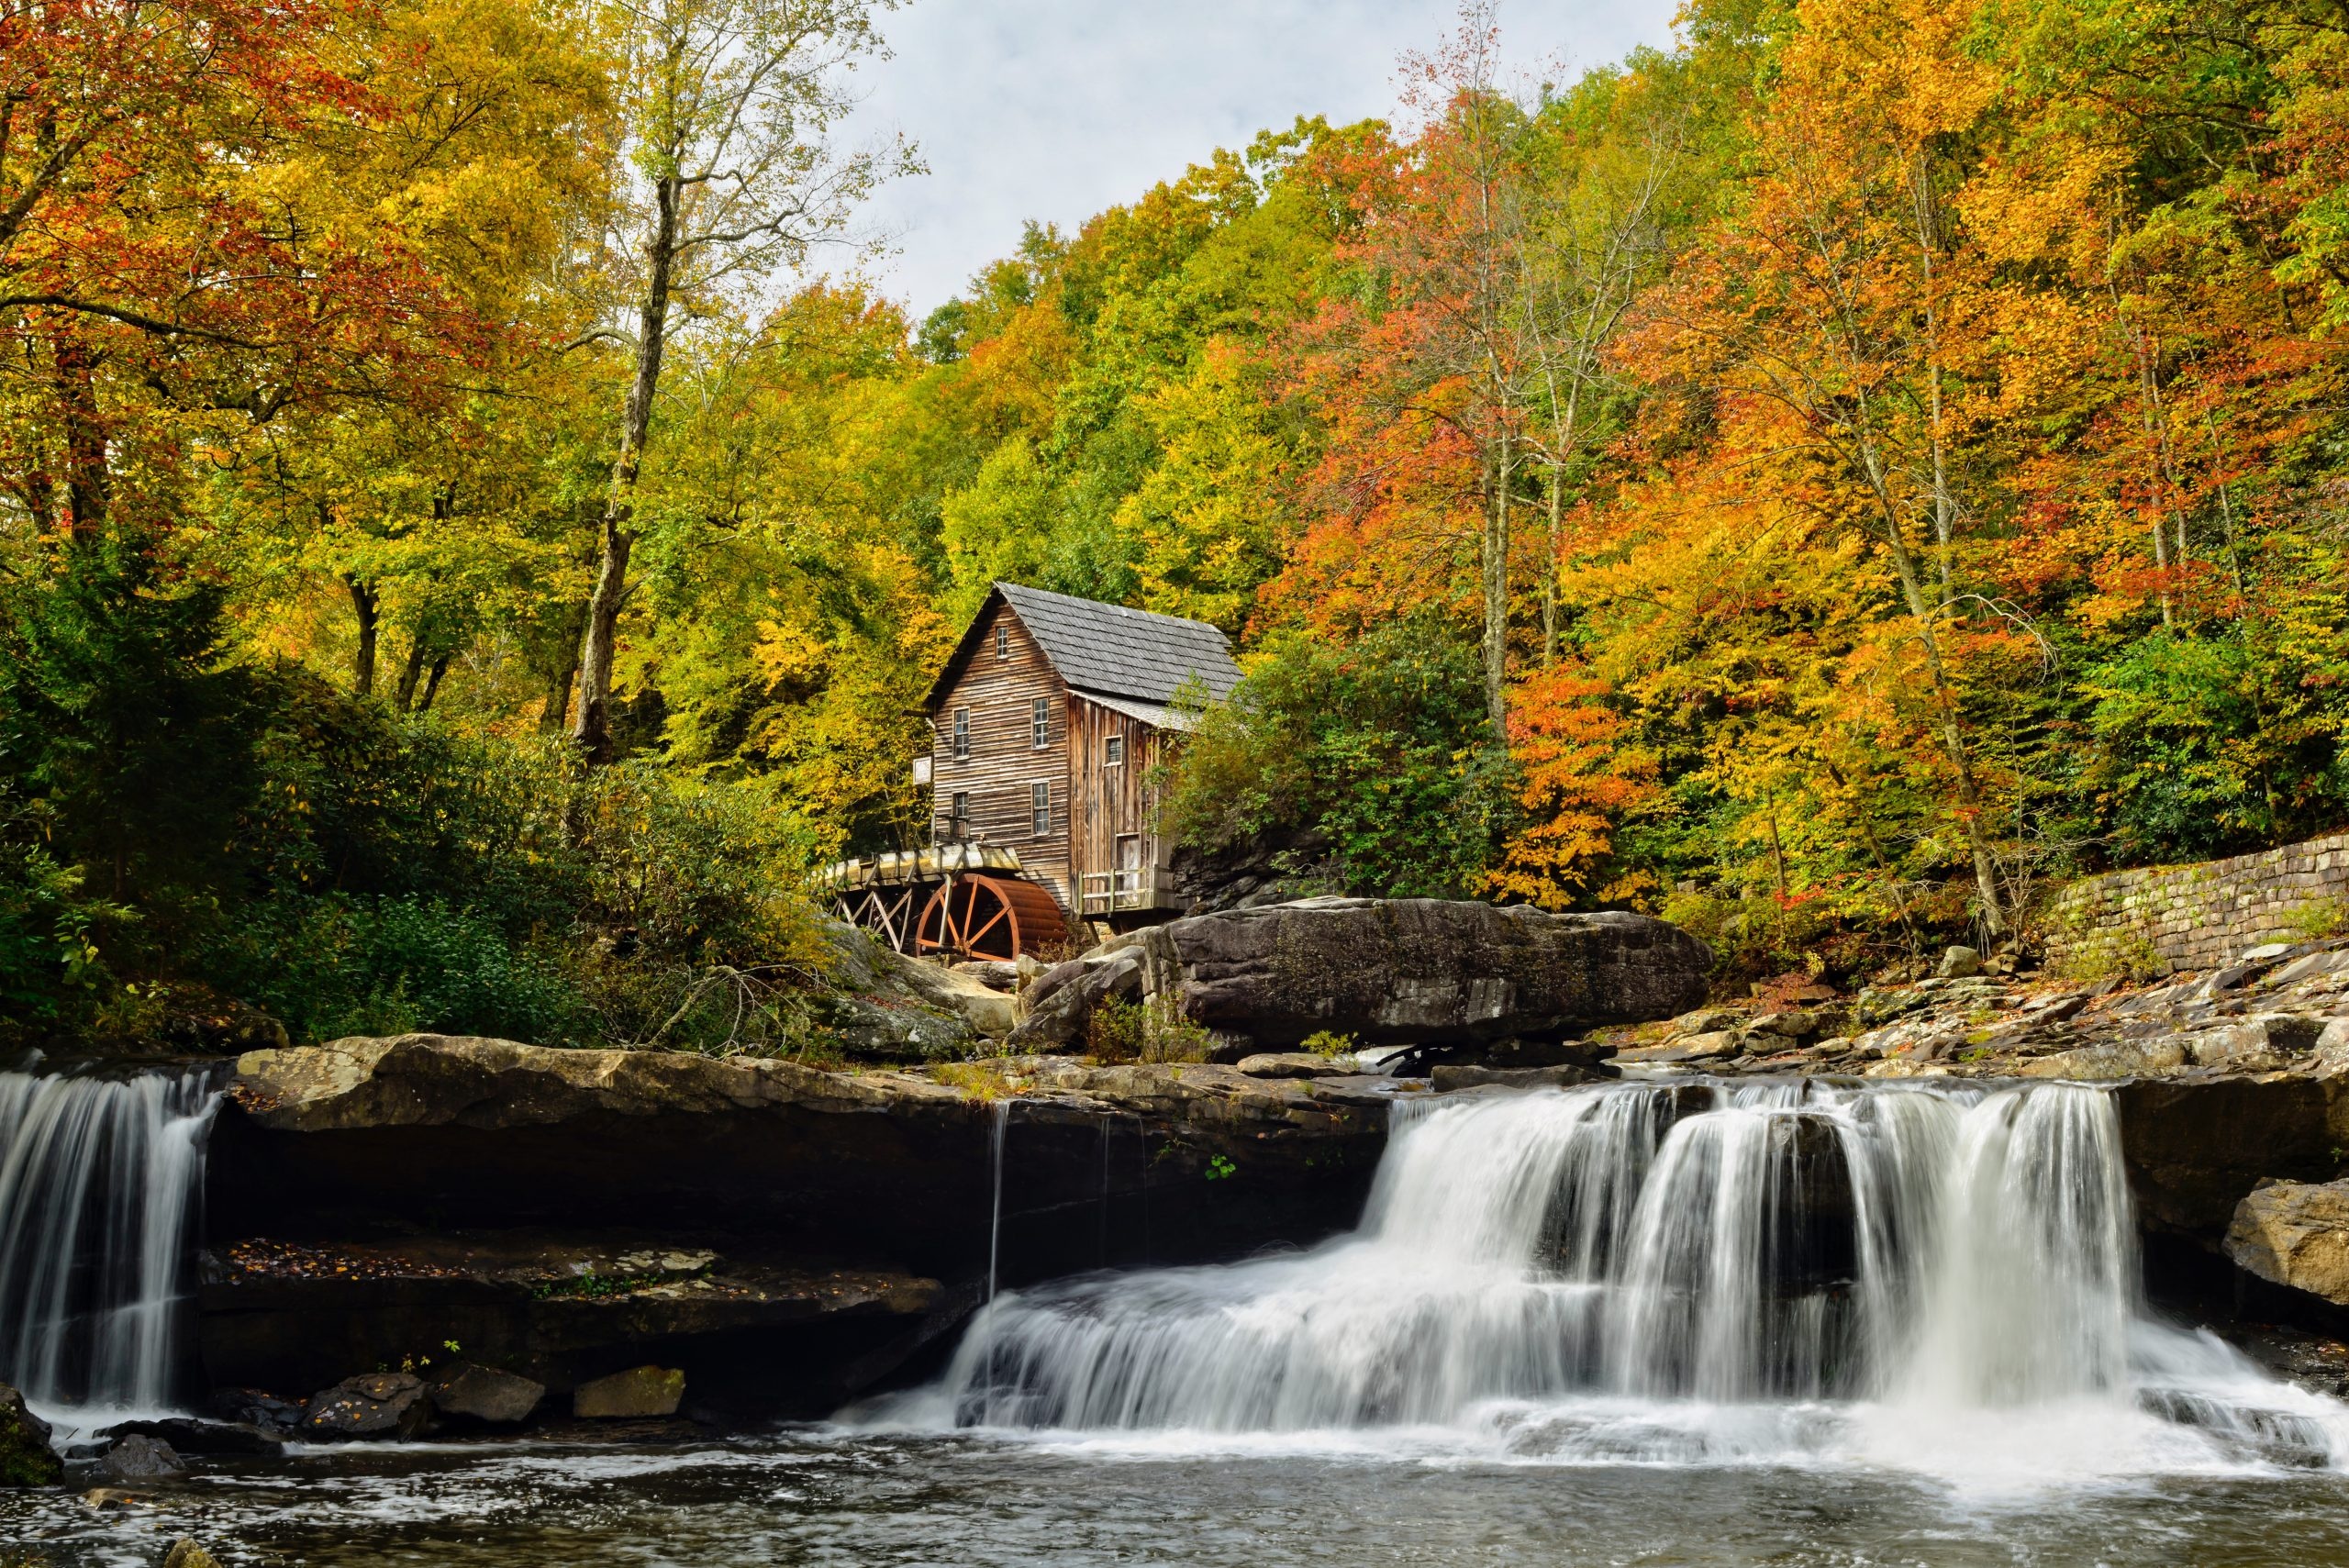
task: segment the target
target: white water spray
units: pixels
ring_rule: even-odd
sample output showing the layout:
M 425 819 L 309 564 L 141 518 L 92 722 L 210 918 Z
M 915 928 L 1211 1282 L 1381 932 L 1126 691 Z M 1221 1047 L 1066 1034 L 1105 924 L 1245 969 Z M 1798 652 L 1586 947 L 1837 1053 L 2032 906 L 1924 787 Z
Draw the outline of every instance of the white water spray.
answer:
M 994 1297 L 937 1388 L 900 1412 L 955 1425 L 1219 1438 L 1403 1428 L 1448 1431 L 1514 1457 L 1605 1462 L 1831 1458 L 2047 1476 L 2275 1463 L 2345 1467 L 2349 1408 L 2267 1379 L 2213 1338 L 2162 1327 L 2144 1315 L 2114 1106 L 2103 1092 L 2069 1085 L 1831 1085 L 1621 1084 L 1402 1106 L 1360 1230 L 1306 1254 L 1237 1265 L 1087 1276 Z
M 195 1200 L 202 1184 L 205 1140 L 218 1099 L 201 1074 L 149 1074 L 121 1080 L 83 1075 L 0 1073 L 0 1381 L 15 1385 L 36 1407 L 80 1416 L 154 1413 L 169 1407 L 180 1362 L 179 1328 L 184 1307 Z

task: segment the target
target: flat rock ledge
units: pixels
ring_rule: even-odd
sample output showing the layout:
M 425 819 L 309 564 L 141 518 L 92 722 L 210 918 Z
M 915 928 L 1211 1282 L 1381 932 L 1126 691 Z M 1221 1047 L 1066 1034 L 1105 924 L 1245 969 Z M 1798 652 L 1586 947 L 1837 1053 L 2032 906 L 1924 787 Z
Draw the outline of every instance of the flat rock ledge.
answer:
M 935 1068 L 832 1073 L 780 1061 L 540 1047 L 493 1039 L 409 1035 L 251 1052 L 239 1059 L 212 1139 L 198 1305 L 200 1339 L 213 1387 L 260 1389 L 285 1400 L 420 1354 L 462 1356 L 544 1384 L 557 1410 L 578 1384 L 653 1361 L 688 1373 L 687 1410 L 736 1396 L 746 1408 L 821 1415 L 954 1326 L 975 1304 L 991 1256 L 1011 1284 L 1097 1266 L 1211 1261 L 1317 1240 L 1356 1222 L 1385 1142 L 1390 1100 L 1426 1087 L 1358 1073 L 1266 1079 L 1212 1064 L 1096 1065 L 1063 1057 L 991 1058 Z

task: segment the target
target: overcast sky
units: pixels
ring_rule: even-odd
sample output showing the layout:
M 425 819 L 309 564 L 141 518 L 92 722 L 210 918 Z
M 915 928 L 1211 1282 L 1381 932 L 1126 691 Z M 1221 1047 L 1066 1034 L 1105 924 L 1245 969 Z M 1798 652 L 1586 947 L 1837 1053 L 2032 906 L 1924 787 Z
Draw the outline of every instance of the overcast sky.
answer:
M 920 315 L 954 295 L 982 263 L 1011 251 L 1026 218 L 1056 222 L 1068 231 L 1105 206 L 1128 202 L 1221 146 L 1243 148 L 1258 130 L 1318 112 L 1336 123 L 1394 113 L 1397 57 L 1439 48 L 1455 22 L 1455 0 L 918 0 L 882 18 L 895 58 L 863 68 L 855 136 L 894 128 L 915 140 L 930 172 L 885 189 L 869 217 L 895 235 L 898 254 L 877 267 L 878 282 Z M 1618 59 L 1637 44 L 1667 42 L 1674 0 L 1506 0 L 1501 14 L 1506 52 L 1527 66 L 1555 58 L 1578 70 Z

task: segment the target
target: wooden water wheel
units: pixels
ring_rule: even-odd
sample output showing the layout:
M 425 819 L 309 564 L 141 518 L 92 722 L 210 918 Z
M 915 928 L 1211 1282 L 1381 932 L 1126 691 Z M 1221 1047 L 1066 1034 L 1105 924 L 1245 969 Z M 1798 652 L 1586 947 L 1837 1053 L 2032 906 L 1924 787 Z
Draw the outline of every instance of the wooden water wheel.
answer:
M 914 953 L 914 925 L 922 906 L 918 897 L 926 889 L 908 884 L 855 888 L 843 891 L 833 900 L 835 917 L 871 931 L 895 951 Z
M 961 872 L 934 891 L 915 925 L 915 951 L 919 954 L 941 954 L 951 958 L 1008 961 L 1065 934 L 1058 905 L 1043 888 L 1024 880 Z

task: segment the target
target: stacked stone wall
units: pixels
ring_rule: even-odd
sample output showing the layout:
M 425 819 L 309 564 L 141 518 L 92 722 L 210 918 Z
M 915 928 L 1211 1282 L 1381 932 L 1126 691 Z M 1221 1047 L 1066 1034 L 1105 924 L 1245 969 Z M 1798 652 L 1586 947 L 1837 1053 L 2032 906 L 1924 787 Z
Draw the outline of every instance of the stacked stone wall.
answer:
M 2076 974 L 2131 973 L 2143 975 L 2219 968 L 2262 943 L 2301 940 L 2349 930 L 2349 831 L 2258 853 L 2186 866 L 2132 869 L 2085 880 L 2063 889 L 2051 900 L 2043 925 L 2045 955 L 2053 965 Z

